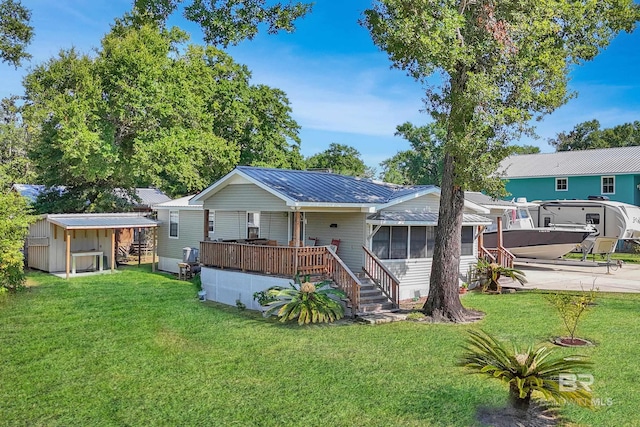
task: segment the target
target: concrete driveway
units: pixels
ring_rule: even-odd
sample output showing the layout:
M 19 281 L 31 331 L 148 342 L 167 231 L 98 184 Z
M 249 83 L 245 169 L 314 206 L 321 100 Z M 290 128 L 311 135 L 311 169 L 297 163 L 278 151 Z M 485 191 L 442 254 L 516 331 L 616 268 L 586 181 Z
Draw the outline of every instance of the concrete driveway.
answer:
M 603 292 L 619 292 L 640 293 L 640 264 L 624 264 L 620 267 L 610 265 L 608 273 L 606 265 L 567 265 L 524 263 L 516 263 L 515 267 L 525 273 L 528 282 L 522 287 L 516 282 L 508 285 L 506 279 L 502 284 L 512 288 L 559 290 L 589 290 L 593 286 Z

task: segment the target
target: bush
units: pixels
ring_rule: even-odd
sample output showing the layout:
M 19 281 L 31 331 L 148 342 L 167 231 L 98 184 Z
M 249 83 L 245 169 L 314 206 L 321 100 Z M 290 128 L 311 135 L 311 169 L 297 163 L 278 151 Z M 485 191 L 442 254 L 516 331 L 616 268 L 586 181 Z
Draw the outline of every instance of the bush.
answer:
M 28 209 L 24 198 L 17 194 L 9 191 L 0 193 L 0 287 L 3 287 L 10 291 L 17 291 L 23 288 L 25 279 L 23 268 L 24 261 L 24 257 L 21 251 L 24 245 L 24 240 L 28 234 L 29 218 L 27 213 Z
M 591 290 L 580 294 L 555 293 L 547 296 L 547 300 L 556 308 L 562 320 L 564 325 L 568 332 L 571 340 L 574 341 L 579 320 L 589 307 L 595 302 L 597 290 L 592 288 Z

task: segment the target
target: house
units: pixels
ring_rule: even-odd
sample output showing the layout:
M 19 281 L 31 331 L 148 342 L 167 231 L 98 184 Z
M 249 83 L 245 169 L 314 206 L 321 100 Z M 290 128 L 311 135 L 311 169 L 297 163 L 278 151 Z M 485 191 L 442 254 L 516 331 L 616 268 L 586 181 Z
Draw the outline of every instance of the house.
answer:
M 586 199 L 590 196 L 605 196 L 612 200 L 640 206 L 640 146 L 626 147 L 612 148 L 510 156 L 501 162 L 499 169 L 506 181 L 506 190 L 515 197 L 525 197 L 529 200 Z
M 118 231 L 134 229 L 156 229 L 156 222 L 137 213 L 118 213 L 114 214 L 55 214 L 41 215 L 30 227 L 26 243 L 28 267 L 52 273 L 64 273 L 64 277 L 68 278 L 80 271 L 87 270 L 102 270 L 107 267 L 114 271 L 118 244 L 117 239 Z
M 188 208 L 183 199 L 156 206 L 159 221 L 158 252 L 171 264 L 160 267 L 174 272 L 181 255 L 181 246 L 192 246 L 200 242 L 200 261 L 203 266 L 202 281 L 210 299 L 232 304 L 239 299 L 249 307 L 256 306 L 250 295 L 274 284 L 286 285 L 296 273 L 329 275 L 348 293 L 352 303 L 357 304 L 361 284 L 357 275 L 364 270 L 393 302 L 427 294 L 434 242 L 434 232 L 438 219 L 440 189 L 434 186 L 402 186 L 323 172 L 285 170 L 240 166 L 197 195 L 188 199 Z M 492 221 L 482 216 L 490 210 L 467 201 L 463 222 L 460 273 L 464 275 L 477 258 L 476 240 L 479 226 L 489 225 Z M 289 275 L 286 280 L 276 277 Z

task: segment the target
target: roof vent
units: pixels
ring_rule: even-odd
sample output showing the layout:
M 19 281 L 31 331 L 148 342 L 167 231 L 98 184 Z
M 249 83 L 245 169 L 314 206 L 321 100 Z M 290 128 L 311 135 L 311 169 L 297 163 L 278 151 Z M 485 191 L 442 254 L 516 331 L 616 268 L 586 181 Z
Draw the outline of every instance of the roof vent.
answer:
M 607 196 L 599 195 L 591 195 L 586 198 L 589 200 L 595 200 L 608 201 L 611 199 Z

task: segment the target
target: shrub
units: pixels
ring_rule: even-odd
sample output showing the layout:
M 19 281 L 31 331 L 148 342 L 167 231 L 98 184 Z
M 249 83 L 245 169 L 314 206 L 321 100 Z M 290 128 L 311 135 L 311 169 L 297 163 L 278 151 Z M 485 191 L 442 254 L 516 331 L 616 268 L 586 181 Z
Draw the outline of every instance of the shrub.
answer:
M 269 294 L 276 299 L 266 304 L 268 308 L 264 313 L 265 317 L 277 312 L 281 322 L 284 322 L 297 319 L 299 325 L 322 322 L 329 323 L 344 317 L 344 308 L 338 298 L 344 298 L 345 294 L 341 291 L 330 287 L 330 281 L 325 281 L 315 284 L 311 283 L 307 276 L 302 284 L 297 276 L 295 282 L 291 283 L 289 288 L 275 289 L 270 290 Z
M 23 288 L 25 279 L 23 268 L 24 258 L 21 250 L 24 244 L 24 240 L 28 234 L 29 217 L 27 213 L 28 209 L 24 198 L 16 193 L 3 191 L 0 194 L 0 287 L 3 287 L 10 291 L 17 291 Z
M 270 303 L 278 299 L 273 295 L 274 291 L 281 290 L 281 287 L 272 287 L 266 290 L 255 292 L 253 295 L 253 299 L 258 302 L 262 306 L 266 306 Z
M 592 407 L 592 392 L 587 386 L 571 387 L 561 387 L 560 381 L 562 375 L 585 373 L 585 369 L 591 368 L 591 363 L 583 356 L 576 355 L 560 358 L 551 358 L 552 350 L 543 345 L 534 351 L 533 345 L 524 350 L 514 346 L 511 351 L 502 343 L 493 337 L 481 331 L 471 331 L 465 348 L 466 352 L 459 364 L 469 369 L 475 373 L 499 379 L 509 385 L 510 404 L 517 410 L 528 411 L 533 391 L 541 393 L 544 398 L 560 403 L 572 402 L 581 406 Z
M 595 302 L 597 290 L 592 288 L 591 290 L 580 294 L 555 293 L 547 296 L 547 300 L 556 308 L 562 320 L 564 325 L 568 332 L 572 341 L 575 341 L 575 335 L 579 321 L 582 316 L 587 310 Z
M 491 291 L 501 293 L 501 287 L 499 280 L 502 276 L 510 278 L 519 282 L 521 285 L 527 282 L 524 273 L 520 270 L 514 268 L 502 266 L 494 262 L 489 262 L 483 259 L 479 259 L 473 271 L 474 278 L 479 284 L 483 292 Z

